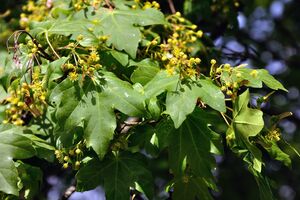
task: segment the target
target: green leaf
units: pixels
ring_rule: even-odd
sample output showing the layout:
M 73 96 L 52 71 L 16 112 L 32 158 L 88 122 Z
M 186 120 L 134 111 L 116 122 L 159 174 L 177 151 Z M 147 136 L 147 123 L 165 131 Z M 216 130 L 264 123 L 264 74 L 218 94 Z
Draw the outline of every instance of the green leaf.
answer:
M 252 160 L 253 168 L 259 172 L 261 171 L 262 162 L 260 150 L 254 145 L 250 142 L 249 137 L 253 137 L 260 133 L 264 126 L 263 115 L 262 111 L 254 109 L 248 107 L 250 95 L 248 89 L 238 97 L 234 103 L 233 108 L 234 108 L 233 115 L 232 128 L 229 128 L 230 132 L 234 133 L 237 140 L 239 146 L 250 151 L 252 155 L 245 155 L 251 157 L 249 158 L 243 157 L 246 159 Z
M 174 197 L 171 199 L 178 200 L 194 200 L 196 199 L 211 200 L 213 199 L 210 194 L 205 182 L 200 178 L 188 177 L 184 177 L 186 178 L 181 178 L 174 183 L 174 192 L 172 197 Z
M 195 90 L 191 90 L 188 86 L 182 86 L 183 90 L 184 91 L 173 92 L 169 92 L 167 93 L 166 104 L 166 113 L 169 114 L 173 121 L 176 129 L 177 128 L 178 128 L 183 122 L 186 118 L 188 114 L 192 113 L 196 105 L 197 99 L 198 98 L 196 94 L 195 95 Z
M 51 146 L 48 142 L 43 139 L 40 138 L 33 134 L 33 131 L 35 134 L 39 134 L 38 133 L 32 130 L 30 126 L 30 131 L 28 130 L 26 130 L 26 134 L 24 136 L 28 138 L 32 141 L 33 144 L 32 144 L 36 151 L 36 156 L 42 159 L 44 159 L 48 161 L 49 162 L 53 162 L 54 158 L 54 155 L 55 147 Z
M 173 121 L 168 117 L 163 119 L 156 125 L 155 130 L 154 130 L 156 135 L 158 139 L 158 146 L 160 150 L 161 151 L 165 149 L 169 144 L 169 140 L 172 134 L 175 129 Z
M 2 85 L 0 85 L 0 102 L 1 102 L 6 99 L 9 95 L 6 91 Z
M 180 80 L 178 75 L 168 75 L 168 74 L 165 70 L 161 70 L 163 71 L 158 72 L 153 79 L 144 86 L 144 89 L 146 98 L 156 97 L 157 96 L 166 91 L 175 91 Z
M 267 149 L 267 150 L 273 158 L 277 160 L 282 162 L 285 166 L 290 167 L 291 165 L 291 159 L 289 155 L 283 152 L 275 142 L 274 141 L 270 149 Z
M 137 152 L 141 150 L 139 149 L 145 149 L 146 152 L 152 156 L 156 157 L 158 153 L 158 150 L 159 146 L 157 137 L 155 133 L 155 128 L 147 124 L 145 125 L 139 126 L 135 128 L 131 131 L 129 141 L 130 141 L 128 145 L 129 145 L 131 152 Z
M 150 59 L 144 59 L 143 61 L 137 62 L 132 61 L 130 62 L 130 66 L 137 66 L 137 69 L 135 69 L 131 76 L 131 81 L 134 83 L 139 83 L 143 85 L 147 84 L 150 80 L 152 80 L 159 71 L 159 64 L 156 62 Z
M 49 39 L 50 36 L 55 34 L 56 35 L 61 35 L 68 36 L 72 35 L 72 38 L 75 39 L 78 35 L 82 35 L 84 40 L 80 41 L 80 45 L 87 46 L 95 46 L 99 44 L 100 43 L 98 38 L 97 37 L 93 32 L 89 31 L 89 28 L 94 27 L 94 24 L 93 24 L 89 21 L 83 18 L 74 20 L 66 19 L 53 19 L 46 21 L 38 22 L 34 22 L 32 25 L 32 29 L 30 32 L 33 36 L 37 37 L 42 35 Z
M 211 168 L 213 164 L 212 160 L 214 160 L 210 153 L 211 147 L 210 147 L 212 135 L 211 131 L 208 127 L 208 123 L 205 121 L 205 117 L 210 115 L 207 112 L 196 109 L 183 123 L 179 128 L 175 130 L 170 134 L 169 151 L 170 165 L 175 175 L 183 173 L 181 167 L 184 159 L 187 158 L 187 162 L 190 166 L 194 174 L 202 177 L 208 180 L 213 180 L 211 172 Z
M 87 145 L 93 148 L 100 158 L 103 158 L 107 150 L 109 143 L 113 136 L 116 125 L 116 120 L 114 110 L 114 108 L 129 116 L 142 116 L 145 112 L 144 98 L 141 94 L 134 90 L 129 83 L 121 80 L 111 73 L 106 73 L 98 79 L 100 85 L 94 85 L 93 81 L 87 81 L 82 88 L 78 83 L 73 83 L 67 79 L 57 86 L 53 91 L 50 97 L 50 101 L 54 102 L 58 106 L 55 115 L 59 125 L 64 133 L 62 134 L 74 134 L 72 132 L 76 126 L 82 126 L 84 129 L 84 136 L 87 141 Z
M 0 125 L 0 136 L 1 138 L 0 143 L 0 147 L 2 155 L 7 158 L 22 159 L 28 158 L 34 155 L 35 154 L 35 150 L 32 146 L 32 141 L 26 137 L 22 136 L 23 132 L 23 130 L 21 127 L 17 127 L 9 125 Z
M 212 83 L 212 81 L 204 79 L 200 79 L 197 81 L 201 86 L 193 83 L 189 85 L 182 85 L 180 91 L 174 92 L 168 92 L 166 102 L 166 113 L 170 115 L 175 124 L 175 128 L 178 128 L 186 118 L 188 114 L 192 113 L 196 105 L 197 99 L 199 98 L 205 103 L 212 107 L 212 108 L 221 112 L 225 112 L 226 110 L 225 99 L 224 95 L 219 88 Z
M 222 92 L 219 87 L 216 86 L 211 80 L 207 79 L 199 79 L 198 82 L 201 86 L 202 87 L 197 87 L 194 89 L 199 98 L 206 104 L 213 108 L 214 109 L 221 112 L 225 112 L 226 111 L 225 98 L 224 94 Z
M 263 174 L 256 171 L 254 170 L 256 169 L 250 169 L 250 172 L 253 174 L 258 186 L 259 191 L 260 195 L 260 199 L 263 200 L 274 200 L 274 197 L 270 186 L 269 179 L 263 175 Z
M 27 199 L 32 199 L 36 196 L 35 195 L 39 194 L 40 190 L 40 184 L 42 183 L 43 175 L 43 174 L 40 168 L 35 167 L 21 162 L 17 163 L 17 169 L 21 179 L 21 182 L 23 186 L 22 190 L 24 191 L 24 197 Z
M 107 44 L 112 45 L 117 49 L 121 51 L 123 50 L 129 54 L 133 58 L 135 58 L 138 45 L 141 40 L 141 34 L 139 26 L 146 26 L 158 24 L 165 24 L 165 20 L 163 14 L 159 11 L 153 8 L 142 10 L 139 9 L 135 10 L 119 10 L 115 9 L 113 10 L 102 8 L 95 12 L 93 18 L 100 20 L 100 26 L 95 27 L 95 30 L 104 32 L 102 33 L 108 36 Z
M 283 87 L 283 85 L 278 81 L 271 75 L 270 75 L 268 71 L 264 69 L 260 69 L 262 70 L 259 70 L 259 77 L 264 83 L 265 84 L 270 88 L 274 90 L 279 90 L 279 89 L 287 92 L 287 89 Z
M 290 167 L 291 167 L 291 159 L 289 155 L 284 152 L 283 151 L 278 145 L 275 141 L 270 141 L 262 137 L 259 138 L 262 140 L 260 144 L 267 150 L 269 154 L 272 158 L 277 160 L 283 163 L 285 166 Z
M 148 105 L 148 109 L 151 116 L 154 120 L 158 120 L 161 114 L 161 109 L 159 105 L 158 99 L 155 97 L 154 97 L 150 99 Z
M 106 157 L 102 162 L 97 159 L 91 160 L 88 164 L 79 170 L 76 176 L 78 185 L 77 184 L 77 188 L 82 191 L 94 188 L 99 185 L 103 183 L 104 185 L 106 196 L 108 200 L 125 200 L 129 199 L 130 195 L 129 190 L 130 187 L 135 187 L 136 181 L 145 193 L 148 198 L 151 199 L 153 195 L 153 189 L 152 176 L 146 167 L 145 162 L 145 158 L 139 154 L 133 154 L 125 152 L 119 152 L 110 155 Z
M 270 88 L 274 90 L 279 90 L 287 91 L 280 82 L 275 79 L 272 75 L 270 75 L 268 71 L 264 69 L 258 69 L 254 70 L 257 72 L 253 73 L 253 69 L 246 68 L 245 66 L 238 66 L 240 67 L 233 68 L 232 74 L 227 73 L 223 73 L 221 78 L 224 82 L 228 81 L 229 82 L 233 81 L 234 82 L 240 82 L 243 80 L 248 81 L 244 84 L 249 87 L 260 88 L 262 87 L 262 83 L 263 83 Z M 240 76 L 236 76 L 239 72 Z
M 12 194 L 17 196 L 19 195 L 17 183 L 18 181 L 18 173 L 13 161 L 13 160 L 6 158 L 4 158 L 0 163 L 0 191 L 8 194 Z
M 175 177 L 174 181 L 174 199 L 195 199 L 195 197 L 206 199 L 212 199 L 207 189 L 210 188 L 216 190 L 216 186 L 214 180 L 211 170 L 215 165 L 215 161 L 211 153 L 211 152 L 220 154 L 223 150 L 217 150 L 221 139 L 209 127 L 209 122 L 218 121 L 215 117 L 216 116 L 198 108 L 191 114 L 187 118 L 178 129 L 172 129 L 172 131 L 169 135 L 169 153 L 170 167 Z M 158 137 L 161 134 L 157 133 Z
M 184 3 L 183 8 L 184 6 L 183 11 L 184 9 L 184 14 L 187 15 L 191 13 L 193 9 L 193 5 L 192 1 L 194 0 L 185 0 Z
M 237 98 L 234 104 L 234 111 L 233 115 L 234 117 L 233 122 L 233 126 L 235 130 L 245 138 L 247 139 L 252 136 L 256 136 L 262 129 L 264 126 L 263 116 L 263 112 L 259 110 L 250 108 L 248 107 L 250 95 L 248 90 L 247 90 Z
M 129 64 L 129 59 L 127 54 L 120 52 L 119 52 L 115 50 L 112 50 L 108 52 L 123 66 L 127 66 L 128 62 Z
M 8 194 L 12 194 L 18 196 L 18 188 L 17 184 L 18 180 L 18 175 L 12 159 L 23 159 L 31 157 L 35 154 L 35 150 L 32 146 L 31 140 L 21 135 L 23 133 L 23 129 L 19 127 L 16 127 L 8 125 L 0 125 L 0 151 L 2 155 L 2 161 L 0 164 L 0 191 Z
M 48 67 L 47 66 L 47 70 L 45 78 L 46 79 L 45 82 L 47 84 L 48 88 L 52 88 L 52 85 L 54 85 L 53 81 L 54 81 L 62 77 L 63 75 L 62 67 L 68 59 L 67 57 L 63 57 L 50 63 Z

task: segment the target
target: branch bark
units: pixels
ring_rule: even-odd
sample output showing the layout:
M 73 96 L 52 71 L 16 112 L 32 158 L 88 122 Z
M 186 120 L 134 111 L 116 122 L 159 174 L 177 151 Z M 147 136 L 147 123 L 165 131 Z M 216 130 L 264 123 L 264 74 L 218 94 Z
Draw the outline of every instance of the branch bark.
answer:
M 65 200 L 69 199 L 70 196 L 76 191 L 76 187 L 73 185 L 72 185 L 66 189 L 61 199 L 61 200 Z
M 173 14 L 177 12 L 176 11 L 174 4 L 172 0 L 168 0 L 168 2 L 170 9 Z

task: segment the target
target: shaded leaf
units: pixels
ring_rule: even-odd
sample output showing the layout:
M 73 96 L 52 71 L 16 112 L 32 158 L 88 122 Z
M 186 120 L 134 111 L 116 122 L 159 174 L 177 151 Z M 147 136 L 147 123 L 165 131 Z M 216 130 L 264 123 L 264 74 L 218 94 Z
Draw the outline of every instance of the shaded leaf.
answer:
M 206 200 L 210 200 L 214 199 L 212 198 L 205 182 L 200 178 L 189 177 L 185 177 L 178 180 L 174 183 L 174 188 L 173 199 L 176 200 L 183 200 L 181 199 L 190 200 L 201 199 Z
M 101 184 L 105 184 L 104 185 L 106 196 L 108 200 L 128 200 L 130 196 L 129 187 L 135 187 L 135 181 L 140 186 L 147 196 L 147 197 L 151 199 L 153 195 L 152 175 L 151 174 L 146 167 L 144 157 L 139 154 L 132 154 L 125 152 L 118 152 L 120 153 L 115 153 L 108 156 L 102 161 L 95 159 L 91 161 L 84 167 L 79 170 L 76 176 L 77 177 L 78 185 L 79 190 L 83 191 L 88 189 L 92 189 Z
M 43 175 L 42 171 L 39 168 L 20 162 L 18 163 L 17 164 L 17 169 L 20 176 L 22 185 L 23 185 L 22 190 L 24 190 L 24 197 L 27 199 L 32 199 L 36 196 L 35 195 L 39 194 L 40 190 L 40 184 L 42 183 Z
M 17 184 L 18 180 L 18 175 L 12 159 L 23 159 L 28 158 L 34 156 L 35 152 L 34 148 L 32 146 L 32 141 L 27 138 L 21 135 L 23 133 L 23 129 L 19 127 L 15 127 L 10 125 L 0 125 L 0 151 L 2 155 L 2 161 L 0 164 L 0 191 L 18 196 L 18 188 Z
M 174 173 L 175 174 L 181 174 L 183 173 L 181 168 L 183 160 L 187 157 L 187 163 L 189 163 L 194 174 L 202 177 L 208 180 L 213 180 L 211 172 L 211 168 L 214 162 L 210 153 L 211 148 L 210 146 L 212 135 L 211 131 L 208 127 L 208 125 L 205 120 L 206 112 L 202 112 L 196 109 L 193 114 L 189 115 L 188 117 L 178 129 L 174 130 L 170 136 L 169 149 L 170 166 Z

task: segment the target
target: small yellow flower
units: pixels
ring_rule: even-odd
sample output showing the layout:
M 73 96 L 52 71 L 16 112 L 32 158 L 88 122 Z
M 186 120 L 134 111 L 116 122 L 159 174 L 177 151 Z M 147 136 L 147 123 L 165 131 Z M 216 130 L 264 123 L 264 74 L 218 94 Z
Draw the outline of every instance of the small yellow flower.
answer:
M 69 77 L 71 81 L 75 81 L 78 80 L 78 74 L 75 72 L 70 72 L 69 75 Z
M 201 38 L 203 35 L 203 33 L 200 29 L 199 32 L 198 30 L 196 34 L 197 36 L 197 37 Z
M 76 161 L 75 164 L 75 170 L 78 170 L 80 167 L 80 161 Z
M 226 95 L 231 96 L 233 94 L 231 90 L 227 90 Z
M 100 59 L 100 58 L 97 51 L 93 50 L 90 54 L 89 56 L 89 60 L 94 63 L 99 61 Z
M 195 58 L 195 63 L 200 64 L 201 60 L 200 58 Z
M 68 157 L 70 156 L 64 156 L 64 159 L 63 160 L 67 162 L 70 158 Z
M 25 122 L 21 119 L 18 119 L 12 123 L 15 125 L 20 126 Z
M 197 29 L 197 25 L 192 25 L 191 28 L 192 29 L 194 30 Z
M 226 86 L 222 86 L 221 89 L 222 91 L 226 91 L 227 89 L 227 87 Z
M 250 73 L 251 76 L 255 78 L 257 77 L 258 73 L 258 71 L 256 70 L 252 70 Z
M 82 36 L 81 34 L 77 36 L 76 40 L 78 41 L 82 41 L 83 39 L 83 34 Z
M 241 78 L 242 76 L 242 75 L 239 71 L 236 75 L 237 78 Z
M 167 68 L 166 70 L 168 74 L 169 75 L 173 75 L 174 73 L 174 68 L 172 67 Z
M 194 77 L 197 73 L 195 69 L 189 68 L 185 71 L 187 71 L 187 75 L 190 77 Z
M 177 17 L 181 17 L 181 13 L 180 12 L 176 12 L 175 14 Z
M 216 60 L 215 59 L 211 59 L 210 63 L 213 65 L 216 64 Z
M 75 151 L 75 152 L 77 155 L 81 153 L 81 151 L 78 147 Z
M 67 169 L 68 167 L 68 163 L 64 163 L 63 166 L 64 169 Z

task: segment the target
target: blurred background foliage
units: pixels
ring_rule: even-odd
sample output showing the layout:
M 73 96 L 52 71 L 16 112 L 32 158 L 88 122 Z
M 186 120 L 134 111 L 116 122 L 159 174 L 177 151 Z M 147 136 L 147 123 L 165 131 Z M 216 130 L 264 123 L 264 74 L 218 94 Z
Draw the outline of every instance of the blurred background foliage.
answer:
M 250 68 L 265 68 L 285 85 L 290 93 L 278 92 L 272 95 L 271 102 L 263 105 L 264 111 L 271 115 L 276 115 L 290 110 L 294 115 L 279 122 L 283 137 L 296 149 L 300 150 L 300 110 L 300 76 L 300 22 L 300 0 L 172 0 L 159 0 L 164 13 L 170 13 L 175 10 L 181 12 L 207 34 L 204 42 L 207 47 L 203 55 L 203 63 L 208 65 L 208 61 L 212 58 L 218 58 L 220 62 L 233 64 L 248 63 Z M 215 199 L 246 200 L 258 199 L 258 190 L 254 179 L 244 166 L 242 162 L 225 149 L 225 155 L 217 158 L 218 168 L 215 174 L 218 180 L 219 192 L 214 193 Z M 289 169 L 278 162 L 267 158 L 267 173 L 274 182 L 274 193 L 277 198 L 287 200 L 300 199 L 300 159 L 291 148 L 284 149 L 291 154 L 293 159 L 293 167 Z M 6 49 L 5 43 L 14 30 L 20 29 L 18 20 L 25 0 L 1 0 L 0 13 L 0 74 L 3 66 Z M 44 172 L 48 173 L 48 177 L 44 182 L 43 188 L 49 199 L 57 199 L 66 181 L 57 177 L 69 177 L 69 173 L 64 175 L 58 166 L 45 166 Z M 266 94 L 271 91 L 260 91 L 252 98 L 255 104 L 255 98 Z M 153 166 L 158 169 L 161 166 Z

